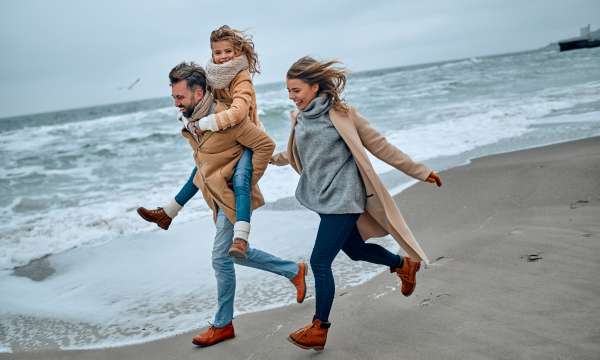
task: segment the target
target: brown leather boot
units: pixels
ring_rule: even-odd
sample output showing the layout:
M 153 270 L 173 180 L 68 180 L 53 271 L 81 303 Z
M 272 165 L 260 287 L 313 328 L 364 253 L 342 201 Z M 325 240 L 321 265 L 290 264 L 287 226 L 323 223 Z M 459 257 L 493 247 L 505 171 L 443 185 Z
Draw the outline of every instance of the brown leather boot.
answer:
M 231 256 L 240 259 L 246 259 L 247 257 L 248 242 L 245 240 L 239 238 L 235 238 L 229 250 L 228 251 L 229 256 Z
M 157 224 L 161 229 L 167 230 L 170 225 L 172 220 L 165 212 L 163 208 L 159 207 L 160 208 L 150 210 L 140 206 L 137 210 L 138 214 L 145 220 L 149 222 L 153 222 Z
M 331 325 L 329 322 L 322 322 L 318 319 L 314 319 L 311 324 L 304 327 L 290 334 L 288 338 L 288 341 L 301 348 L 306 349 L 312 349 L 316 351 L 323 351 L 326 342 L 328 330 Z
M 416 274 L 419 270 L 421 265 L 420 261 L 415 261 L 410 258 L 406 256 L 403 259 L 403 263 L 401 267 L 390 269 L 390 272 L 395 272 L 401 280 L 401 291 L 404 296 L 410 296 L 413 292 L 416 286 Z
M 235 338 L 234 328 L 232 322 L 231 322 L 225 326 L 221 328 L 217 328 L 211 325 L 208 329 L 194 337 L 192 342 L 196 345 L 201 347 L 205 347 L 213 345 L 228 339 Z
M 307 267 L 306 263 L 302 262 L 297 264 L 299 269 L 295 277 L 290 280 L 296 288 L 297 292 L 297 302 L 301 304 L 304 300 L 306 293 L 306 287 L 305 278 L 307 271 Z

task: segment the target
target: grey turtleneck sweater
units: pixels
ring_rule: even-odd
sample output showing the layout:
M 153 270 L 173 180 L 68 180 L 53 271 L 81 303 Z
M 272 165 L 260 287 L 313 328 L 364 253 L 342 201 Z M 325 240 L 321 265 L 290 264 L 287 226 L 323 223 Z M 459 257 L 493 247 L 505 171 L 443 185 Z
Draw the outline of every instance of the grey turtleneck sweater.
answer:
M 363 213 L 365 207 L 366 195 L 363 182 L 351 152 L 331 122 L 329 115 L 330 103 L 324 96 L 314 98 L 305 109 L 299 113 L 295 130 L 295 140 L 299 157 L 303 170 L 297 187 L 295 196 L 302 205 L 318 213 L 329 214 Z

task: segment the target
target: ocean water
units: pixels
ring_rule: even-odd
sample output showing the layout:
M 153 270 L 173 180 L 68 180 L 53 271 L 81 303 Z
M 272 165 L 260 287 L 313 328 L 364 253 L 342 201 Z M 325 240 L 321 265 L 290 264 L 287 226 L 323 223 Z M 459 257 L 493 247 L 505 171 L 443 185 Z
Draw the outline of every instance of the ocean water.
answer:
M 138 206 L 157 207 L 172 198 L 191 172 L 193 165 L 190 148 L 180 134 L 175 110 L 167 97 L 110 106 L 0 119 L 0 254 L 0 352 L 52 348 L 85 348 L 110 346 L 151 340 L 203 327 L 215 310 L 215 282 L 209 260 L 214 229 L 210 214 L 199 193 L 185 208 L 166 232 L 140 219 L 134 211 Z M 600 48 L 561 53 L 552 49 L 358 73 L 350 77 L 345 96 L 347 101 L 358 108 L 387 139 L 414 158 L 440 170 L 463 164 L 473 157 L 600 135 Z M 251 242 L 256 246 L 292 260 L 308 259 L 319 218 L 299 206 L 293 197 L 298 176 L 289 168 L 270 167 L 260 183 L 268 205 L 254 214 Z M 292 286 L 284 279 L 239 267 L 236 314 L 293 303 Z M 293 108 L 282 83 L 257 86 L 258 106 L 263 123 L 281 151 L 285 148 L 290 127 L 289 113 Z M 337 283 L 342 288 L 360 283 L 384 270 L 380 267 L 352 262 L 340 255 L 334 264 Z M 412 180 L 373 157 L 376 170 L 393 193 L 407 186 Z M 377 241 L 396 251 L 394 240 L 384 238 Z

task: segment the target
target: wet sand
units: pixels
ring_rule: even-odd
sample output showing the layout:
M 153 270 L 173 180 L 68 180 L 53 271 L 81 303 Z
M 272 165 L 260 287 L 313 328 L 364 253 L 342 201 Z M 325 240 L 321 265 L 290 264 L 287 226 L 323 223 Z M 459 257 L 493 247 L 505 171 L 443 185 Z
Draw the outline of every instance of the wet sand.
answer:
M 332 325 L 325 351 L 320 353 L 297 348 L 286 341 L 287 334 L 310 321 L 315 303 L 310 299 L 303 304 L 239 316 L 235 321 L 237 338 L 209 348 L 200 349 L 191 345 L 192 332 L 144 344 L 108 349 L 81 351 L 46 351 L 31 353 L 0 354 L 1 359 L 302 359 L 317 357 L 321 359 L 598 359 L 600 355 L 600 259 L 600 137 L 476 159 L 471 164 L 443 172 L 444 185 L 440 190 L 428 184 L 416 184 L 396 197 L 402 212 L 433 263 L 419 272 L 417 289 L 411 297 L 405 298 L 399 292 L 397 278 L 386 272 L 366 283 L 337 293 L 331 317 Z

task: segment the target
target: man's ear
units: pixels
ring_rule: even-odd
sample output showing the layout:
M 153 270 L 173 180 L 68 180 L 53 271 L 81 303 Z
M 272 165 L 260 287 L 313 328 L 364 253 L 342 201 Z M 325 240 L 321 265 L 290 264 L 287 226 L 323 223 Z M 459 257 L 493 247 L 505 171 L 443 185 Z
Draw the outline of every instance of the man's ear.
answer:
M 201 88 L 200 86 L 196 86 L 194 89 L 193 93 L 195 98 L 198 99 L 202 99 L 204 96 L 204 92 Z

